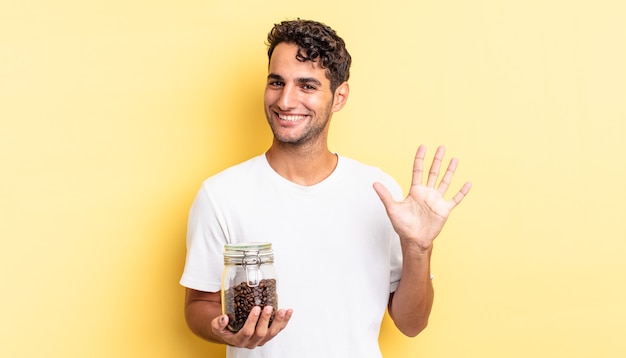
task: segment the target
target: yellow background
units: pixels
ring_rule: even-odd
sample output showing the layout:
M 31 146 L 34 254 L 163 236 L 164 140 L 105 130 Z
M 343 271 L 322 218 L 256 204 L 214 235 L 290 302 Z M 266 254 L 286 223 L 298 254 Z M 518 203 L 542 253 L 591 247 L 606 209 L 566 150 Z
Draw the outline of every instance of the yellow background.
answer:
M 436 299 L 429 328 L 414 340 L 402 337 L 386 318 L 380 342 L 386 357 L 626 357 L 626 209 L 626 43 L 625 6 L 621 0 L 437 1 L 295 1 L 0 0 L 0 269 L 2 288 L 0 303 L 0 357 L 219 357 L 224 348 L 203 342 L 187 331 L 182 315 L 183 289 L 177 284 L 184 264 L 186 214 L 202 179 L 264 150 L 271 141 L 261 108 L 266 64 L 264 39 L 273 23 L 297 17 L 318 19 L 331 25 L 345 38 L 354 59 L 349 105 L 334 118 L 330 149 L 383 168 L 408 188 L 413 153 L 420 143 L 428 144 L 431 154 L 439 143 L 462 161 L 453 189 L 470 179 L 475 185 L 436 243 L 433 265 Z M 341 331 L 343 322 L 328 322 L 328 328 Z M 329 293 L 328 304 L 342 296 Z

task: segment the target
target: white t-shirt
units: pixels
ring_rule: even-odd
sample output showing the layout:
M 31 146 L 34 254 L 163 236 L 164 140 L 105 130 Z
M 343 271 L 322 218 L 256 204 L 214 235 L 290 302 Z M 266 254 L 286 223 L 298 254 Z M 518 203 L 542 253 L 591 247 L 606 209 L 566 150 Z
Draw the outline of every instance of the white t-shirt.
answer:
M 378 341 L 380 327 L 387 305 L 390 292 L 396 291 L 401 275 L 401 254 L 399 240 L 372 185 L 376 181 L 383 183 L 399 201 L 402 193 L 395 180 L 380 170 L 341 156 L 333 173 L 323 181 L 313 186 L 297 185 L 278 175 L 269 165 L 263 154 L 215 175 L 203 183 L 190 211 L 187 240 L 187 260 L 180 283 L 185 287 L 208 292 L 220 291 L 223 266 L 223 246 L 227 243 L 250 242 L 271 242 L 274 253 L 279 308 L 294 309 L 293 316 L 285 329 L 266 345 L 251 350 L 227 347 L 228 357 L 311 358 L 381 357 Z

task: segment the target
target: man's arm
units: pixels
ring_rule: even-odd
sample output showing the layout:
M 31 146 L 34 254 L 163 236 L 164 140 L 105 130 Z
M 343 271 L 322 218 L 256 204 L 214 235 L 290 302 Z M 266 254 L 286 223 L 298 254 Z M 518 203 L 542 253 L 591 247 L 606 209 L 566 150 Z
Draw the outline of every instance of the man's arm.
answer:
M 434 296 L 432 284 L 430 280 L 430 260 L 434 241 L 441 231 L 451 212 L 463 199 L 468 194 L 472 183 L 466 182 L 451 200 L 445 200 L 444 196 L 452 180 L 458 162 L 454 157 L 450 162 L 440 182 L 437 183 L 440 171 L 441 163 L 445 153 L 445 147 L 439 147 L 435 153 L 431 167 L 428 173 L 426 184 L 421 184 L 424 171 L 424 159 L 427 148 L 420 145 L 415 156 L 411 186 L 408 196 L 402 201 L 396 202 L 382 183 L 374 183 L 374 188 L 382 201 L 395 231 L 399 235 L 403 257 L 402 277 L 396 292 L 389 297 L 389 312 L 397 327 L 406 335 L 415 336 L 426 327 L 430 313 Z
M 186 321 L 191 331 L 200 337 L 210 342 L 227 344 L 232 346 L 250 348 L 261 346 L 278 334 L 287 324 L 292 314 L 292 310 L 279 309 L 276 313 L 271 325 L 269 325 L 273 308 L 269 305 L 262 310 L 258 306 L 253 308 L 246 322 L 240 331 L 236 333 L 231 332 L 227 327 L 228 323 L 228 316 L 222 314 L 220 292 L 205 292 L 187 288 L 185 300 L 185 315 Z
M 211 325 L 207 322 L 211 322 L 218 317 L 222 315 L 221 301 L 220 292 L 205 292 L 187 288 L 185 299 L 185 315 L 186 321 L 190 329 L 193 333 L 206 340 L 215 343 L 227 343 L 220 337 L 215 335 L 212 330 Z
M 430 275 L 430 258 L 432 250 L 422 253 L 412 249 L 403 247 L 403 257 L 402 278 L 396 291 L 390 295 L 388 308 L 390 316 L 396 325 L 402 333 L 408 336 L 413 337 L 420 333 L 427 326 L 434 298 L 434 292 Z

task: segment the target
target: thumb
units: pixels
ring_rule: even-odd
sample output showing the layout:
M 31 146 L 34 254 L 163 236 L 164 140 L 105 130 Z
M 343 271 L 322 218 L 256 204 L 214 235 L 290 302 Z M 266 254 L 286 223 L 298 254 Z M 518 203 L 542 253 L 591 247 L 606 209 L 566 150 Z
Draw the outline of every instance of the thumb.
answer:
M 216 335 L 221 336 L 227 329 L 227 324 L 228 326 L 229 319 L 227 315 L 220 315 L 222 316 L 218 316 L 212 320 L 211 319 L 210 325 L 212 332 Z
M 394 201 L 394 200 L 391 194 L 387 188 L 381 183 L 377 182 L 373 183 L 373 187 L 385 207 L 388 208 Z
M 229 320 L 228 316 L 224 314 L 224 315 L 219 316 L 217 321 L 219 329 L 223 329 L 228 325 L 229 321 Z

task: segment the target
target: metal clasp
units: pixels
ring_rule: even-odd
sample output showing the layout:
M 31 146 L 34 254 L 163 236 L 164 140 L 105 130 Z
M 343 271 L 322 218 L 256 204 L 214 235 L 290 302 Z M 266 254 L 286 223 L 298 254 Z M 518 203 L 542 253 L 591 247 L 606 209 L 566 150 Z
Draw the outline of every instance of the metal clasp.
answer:
M 261 259 L 259 255 L 259 251 L 255 250 L 251 250 L 249 251 L 244 251 L 244 256 L 242 260 L 242 265 L 246 273 L 247 279 L 247 283 L 249 287 L 254 287 L 258 286 L 261 278 L 260 273 Z

